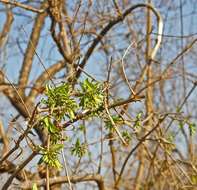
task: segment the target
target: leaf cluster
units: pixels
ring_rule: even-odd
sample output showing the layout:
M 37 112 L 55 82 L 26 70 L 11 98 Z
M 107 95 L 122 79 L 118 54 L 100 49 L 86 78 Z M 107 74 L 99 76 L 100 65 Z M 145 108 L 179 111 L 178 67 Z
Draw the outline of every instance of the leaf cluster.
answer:
M 75 143 L 72 147 L 71 150 L 71 154 L 79 157 L 80 158 L 85 155 L 85 154 L 87 150 L 87 148 L 85 144 L 80 142 L 80 140 L 78 137 Z
M 94 110 L 99 108 L 103 103 L 104 99 L 103 86 L 98 82 L 90 82 L 87 78 L 84 82 L 80 84 L 81 88 L 81 90 L 79 94 L 80 101 L 79 105 L 85 110 Z
M 64 83 L 59 86 L 55 87 L 52 87 L 49 85 L 46 86 L 46 90 L 45 94 L 47 97 L 47 99 L 43 99 L 42 102 L 43 103 L 49 108 L 50 108 L 52 115 L 57 119 L 55 120 L 60 120 L 64 118 L 65 114 L 66 115 L 71 119 L 74 119 L 74 114 L 78 107 L 77 103 L 76 102 L 72 97 L 71 94 L 72 90 L 71 86 L 67 83 Z
M 39 164 L 42 164 L 43 162 L 52 167 L 54 167 L 61 170 L 62 166 L 58 159 L 58 155 L 60 151 L 63 147 L 63 144 L 54 144 L 50 146 L 49 149 L 45 148 L 41 146 L 39 146 L 40 152 L 40 153 L 42 156 L 40 160 L 39 159 Z
M 57 86 L 53 86 L 47 85 L 44 96 L 45 96 L 41 101 L 43 107 L 47 110 L 44 115 L 40 116 L 40 122 L 42 127 L 47 130 L 47 131 L 50 136 L 50 148 L 44 147 L 39 147 L 40 153 L 42 156 L 40 163 L 44 163 L 50 166 L 55 167 L 59 169 L 61 165 L 58 159 L 58 155 L 63 147 L 63 145 L 59 143 L 63 141 L 62 134 L 63 129 L 61 126 L 61 122 L 67 120 L 67 119 L 72 121 L 77 113 L 89 110 L 94 114 L 90 114 L 89 117 L 93 117 L 93 116 L 97 115 L 97 109 L 102 105 L 104 100 L 103 85 L 98 82 L 90 81 L 89 79 L 85 79 L 82 83 L 81 81 L 79 88 L 74 91 L 70 84 L 66 83 L 62 83 Z M 76 141 L 73 145 L 71 149 L 71 154 L 72 154 L 81 158 L 86 152 L 86 145 L 80 141 L 78 137 Z

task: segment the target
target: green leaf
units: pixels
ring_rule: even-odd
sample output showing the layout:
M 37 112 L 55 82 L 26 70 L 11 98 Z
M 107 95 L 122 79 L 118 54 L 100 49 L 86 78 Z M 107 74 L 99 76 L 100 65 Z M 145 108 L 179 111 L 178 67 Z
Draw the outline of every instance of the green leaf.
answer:
M 141 122 L 143 114 L 143 112 L 141 111 L 137 114 L 135 122 L 133 127 L 137 129 L 138 129 L 142 126 Z
M 41 165 L 44 161 L 43 162 L 43 157 L 41 157 L 38 162 L 38 165 Z
M 118 115 L 113 115 L 111 116 L 114 122 L 117 126 L 119 126 L 123 124 L 124 124 L 123 119 Z M 104 121 L 105 123 L 105 125 L 106 129 L 113 130 L 113 126 L 110 119 L 108 119 Z
M 33 183 L 32 190 L 38 190 L 37 185 L 36 183 Z
M 138 120 L 142 118 L 142 116 L 143 112 L 141 111 L 137 114 L 136 119 L 138 119 Z
M 184 123 L 181 121 L 179 122 L 179 126 L 182 130 L 184 126 Z
M 58 170 L 62 169 L 62 166 L 60 162 L 58 161 L 60 160 L 55 160 L 54 165 L 54 167 L 58 169 Z
M 54 144 L 56 145 L 51 145 L 50 150 L 50 151 L 55 152 L 59 153 L 58 152 L 62 149 L 63 149 L 64 145 L 62 144 Z
M 84 125 L 80 125 L 79 128 L 80 131 L 85 131 L 85 126 Z
M 79 94 L 80 101 L 79 105 L 84 109 L 94 110 L 100 107 L 103 103 L 104 99 L 103 88 L 101 84 L 102 83 L 94 82 L 95 81 L 90 82 L 87 77 L 87 79 L 85 79 L 83 83 L 80 84 L 81 88 L 80 95 Z
M 80 158 L 85 155 L 85 154 L 87 150 L 87 148 L 85 144 L 80 142 L 79 138 L 78 137 L 75 143 L 72 147 L 71 150 L 71 154 L 79 157 Z
M 127 143 L 129 143 L 131 140 L 132 139 L 130 134 L 127 130 L 122 132 L 122 136 Z
M 190 134 L 193 135 L 196 133 L 196 124 L 194 123 L 189 123 L 189 126 Z
M 43 119 L 44 127 L 52 134 L 61 132 L 60 131 L 60 129 L 55 126 L 51 121 L 51 120 L 48 116 Z
M 42 155 L 41 159 L 39 161 L 40 165 L 42 163 L 44 163 L 52 167 L 54 167 L 58 169 L 60 169 L 62 167 L 58 159 L 58 154 L 59 154 L 61 149 L 63 148 L 63 144 L 54 144 L 49 147 L 49 151 L 47 148 L 39 147 L 40 148 L 40 152 Z
M 71 96 L 72 87 L 68 84 L 66 83 L 62 83 L 61 85 L 54 87 L 52 87 L 49 85 L 46 86 L 46 90 L 45 94 L 47 98 L 43 101 L 41 102 L 43 103 L 49 108 L 50 108 L 52 116 L 54 116 L 57 121 L 61 121 L 66 116 L 70 117 L 71 120 L 75 118 L 74 113 L 78 107 L 77 103 L 76 102 Z

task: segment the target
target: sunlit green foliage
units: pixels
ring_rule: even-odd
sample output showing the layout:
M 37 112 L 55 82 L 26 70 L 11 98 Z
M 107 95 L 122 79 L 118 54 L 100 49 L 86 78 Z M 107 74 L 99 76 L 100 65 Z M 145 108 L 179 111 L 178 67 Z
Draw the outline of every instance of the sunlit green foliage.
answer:
M 123 124 L 123 119 L 118 115 L 112 115 L 111 117 L 116 125 L 117 126 L 119 126 Z M 111 130 L 109 131 L 113 131 L 113 127 L 112 123 L 108 117 L 105 121 L 105 125 L 106 129 Z
M 87 79 L 80 83 L 79 88 L 74 90 L 68 83 L 61 83 L 60 85 L 54 86 L 47 85 L 45 92 L 44 97 L 41 102 L 43 108 L 48 109 L 40 118 L 40 126 L 46 130 L 50 136 L 50 148 L 43 147 L 39 147 L 40 153 L 42 156 L 39 163 L 44 163 L 50 166 L 55 167 L 60 169 L 61 165 L 58 159 L 58 155 L 61 149 L 63 148 L 62 141 L 67 139 L 63 139 L 62 134 L 63 129 L 60 123 L 67 120 L 73 121 L 76 114 L 84 111 L 91 110 L 92 113 L 88 116 L 91 117 L 98 115 L 99 109 L 103 104 L 104 96 L 103 87 L 102 83 L 91 81 Z M 72 154 L 81 158 L 86 152 L 86 146 L 83 142 L 82 144 L 78 138 L 73 146 L 72 145 L 71 152 Z M 86 126 L 80 125 L 79 130 L 84 131 Z
M 187 119 L 184 120 L 180 121 L 179 122 L 179 127 L 182 128 L 185 126 L 187 126 L 189 129 L 190 135 L 194 135 L 196 132 L 196 124 L 192 122 Z
M 126 130 L 122 132 L 122 136 L 128 145 L 129 142 L 130 144 L 130 142 L 132 138 L 130 133 Z
M 44 128 L 46 128 L 49 133 L 51 137 L 50 136 L 52 144 L 57 143 L 61 138 L 61 128 L 58 128 L 54 123 L 53 121 L 52 123 L 52 118 L 48 117 L 50 116 L 46 116 L 42 118 L 41 119 L 41 126 L 42 124 Z
M 71 151 L 72 155 L 78 156 L 80 158 L 86 153 L 87 149 L 87 148 L 85 144 L 80 142 L 79 138 L 78 137 L 75 143 L 72 147 Z
M 142 124 L 141 125 L 142 115 L 144 113 L 140 112 L 139 112 L 136 117 L 134 125 L 134 128 L 138 129 L 141 128 Z
M 33 183 L 32 190 L 38 190 L 36 183 Z
M 190 134 L 193 135 L 196 133 L 196 124 L 194 123 L 190 123 L 190 121 L 188 125 L 190 132 Z
M 39 146 L 40 152 L 40 153 L 42 156 L 39 162 L 39 164 L 43 163 L 43 162 L 52 167 L 54 167 L 61 170 L 62 166 L 59 161 L 58 156 L 58 155 L 60 151 L 63 148 L 63 144 L 52 144 L 54 145 L 50 145 L 49 149 L 47 148 L 46 148 Z
M 70 119 L 74 119 L 75 118 L 75 114 L 74 114 L 78 107 L 76 102 L 72 97 L 71 95 L 72 89 L 70 85 L 66 83 L 64 83 L 59 86 L 55 87 L 52 87 L 49 85 L 46 86 L 46 91 L 45 95 L 47 96 L 47 99 L 43 99 L 43 101 L 42 101 L 47 107 L 51 109 L 52 116 L 53 114 L 57 120 L 61 120 L 65 115 L 69 116 Z
M 61 165 L 58 158 L 58 155 L 63 147 L 62 141 L 64 141 L 62 133 L 64 130 L 62 123 L 66 121 L 73 121 L 78 114 L 85 111 L 89 111 L 89 114 L 85 117 L 90 118 L 101 115 L 105 123 L 105 128 L 110 132 L 114 131 L 114 128 L 112 122 L 106 114 L 104 107 L 104 101 L 105 97 L 104 84 L 86 79 L 73 89 L 68 83 L 61 83 L 60 85 L 54 86 L 47 85 L 45 92 L 44 97 L 41 102 L 44 109 L 44 113 L 40 117 L 40 124 L 48 133 L 50 137 L 49 147 L 43 147 L 39 146 L 39 150 L 41 155 L 40 163 L 44 163 L 50 166 L 60 169 Z M 85 132 L 85 125 L 79 125 L 73 138 L 77 138 L 75 142 L 72 146 L 70 150 L 72 155 L 76 156 L 80 158 L 86 154 L 87 150 L 87 145 L 81 142 L 77 135 L 79 131 Z M 118 128 L 125 124 L 123 118 L 118 115 L 112 115 L 111 117 L 113 121 Z M 131 134 L 126 130 L 122 130 L 122 136 L 128 144 L 131 140 Z M 141 126 L 142 113 L 140 112 L 136 117 L 134 128 Z
M 103 103 L 104 97 L 104 95 L 102 91 L 102 87 L 101 83 L 95 82 L 91 82 L 87 79 L 82 82 L 81 84 L 80 101 L 79 105 L 84 109 L 86 110 L 87 109 L 91 110 L 99 108 Z

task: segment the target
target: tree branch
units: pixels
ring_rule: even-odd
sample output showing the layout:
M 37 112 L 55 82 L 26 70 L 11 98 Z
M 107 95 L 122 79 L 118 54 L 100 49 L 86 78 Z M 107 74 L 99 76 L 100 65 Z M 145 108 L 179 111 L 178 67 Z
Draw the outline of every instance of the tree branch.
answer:
M 21 165 L 20 164 L 11 176 L 10 176 L 4 185 L 3 184 L 2 190 L 7 190 L 8 188 L 11 184 L 13 180 L 22 169 L 35 157 L 37 153 L 36 152 L 32 152 L 32 153 Z
M 13 15 L 11 11 L 11 10 L 8 9 L 6 15 L 7 15 L 6 20 L 4 24 L 2 32 L 0 34 L 0 48 L 2 48 L 4 43 L 5 43 L 6 38 L 8 35 L 11 28 L 11 27 L 13 20 Z
M 42 88 L 43 83 L 49 80 L 50 79 L 49 76 L 51 76 L 52 77 L 64 67 L 65 67 L 65 63 L 63 60 L 59 61 L 55 64 L 50 67 L 45 71 L 42 72 L 35 82 L 33 87 L 29 94 L 29 96 L 27 98 L 27 102 L 30 101 L 34 100 L 39 93 L 40 92 L 36 89 L 38 89 Z
M 9 140 L 6 134 L 5 133 L 3 125 L 1 121 L 0 122 L 0 137 L 2 138 L 3 144 L 2 156 L 6 154 L 8 152 L 9 148 Z
M 90 181 L 95 181 L 97 183 L 99 190 L 105 190 L 104 182 L 102 176 L 98 174 L 89 174 L 81 176 L 74 175 L 76 176 L 70 176 L 70 181 L 73 183 L 85 182 Z M 33 181 L 28 181 L 21 184 L 20 185 L 21 188 L 24 189 L 28 189 L 32 188 L 32 183 L 36 183 L 37 187 L 42 187 L 46 186 L 46 179 L 41 179 L 43 180 L 39 180 L 32 182 Z M 51 178 L 49 179 L 50 183 L 50 186 L 53 185 L 57 184 L 68 183 L 68 178 L 65 176 L 59 176 L 61 177 L 57 177 Z
M 46 10 L 44 9 L 37 9 L 33 7 L 26 5 L 16 1 L 2 0 L 0 0 L 0 2 L 1 2 L 5 4 L 14 5 L 12 6 L 23 8 L 23 9 L 31 11 L 37 13 L 42 13 Z
M 117 187 L 120 181 L 124 171 L 129 159 L 130 159 L 131 156 L 137 149 L 146 139 L 149 135 L 155 131 L 165 119 L 168 116 L 166 115 L 164 116 L 162 117 L 164 118 L 159 119 L 158 123 L 149 131 L 143 136 L 140 140 L 129 153 L 125 159 L 123 163 L 123 165 L 121 169 L 120 173 L 116 182 L 116 187 Z
M 46 15 L 47 17 L 47 12 L 44 12 L 44 13 L 37 15 L 32 31 L 27 48 L 26 49 L 22 66 L 20 73 L 19 80 L 19 84 L 20 86 L 24 86 L 27 85 L 29 76 L 31 69 L 33 61 L 34 56 L 35 54 L 35 50 L 38 44 L 41 32 L 41 30 L 43 26 L 45 19 Z M 47 1 L 44 1 L 41 6 L 42 8 L 46 8 L 47 4 Z M 23 90 L 19 90 L 20 94 L 24 96 L 25 98 L 25 94 Z
M 150 58 L 152 59 L 155 55 L 160 45 L 162 37 L 163 24 L 162 19 L 159 13 L 152 5 L 148 4 L 140 3 L 142 4 L 139 4 L 132 6 L 123 12 L 123 14 L 115 19 L 111 21 L 103 28 L 98 36 L 93 40 L 92 44 L 85 54 L 80 66 L 82 69 L 84 68 L 89 58 L 93 52 L 95 48 L 101 41 L 106 34 L 117 24 L 122 21 L 134 10 L 141 7 L 145 7 L 152 10 L 155 15 L 156 15 L 158 23 L 158 34 L 161 34 L 157 36 L 157 42 L 151 54 Z M 77 79 L 80 75 L 82 71 L 80 70 L 78 70 L 76 74 Z
M 7 160 L 8 161 L 6 161 L 2 164 L 0 166 L 0 173 L 7 173 L 12 174 L 17 170 L 18 166 Z M 29 171 L 23 169 L 23 170 L 17 173 L 15 177 L 20 181 L 21 181 L 21 182 L 26 180 L 26 178 L 31 179 L 29 180 L 35 179 L 35 178 L 37 174 L 34 174 Z

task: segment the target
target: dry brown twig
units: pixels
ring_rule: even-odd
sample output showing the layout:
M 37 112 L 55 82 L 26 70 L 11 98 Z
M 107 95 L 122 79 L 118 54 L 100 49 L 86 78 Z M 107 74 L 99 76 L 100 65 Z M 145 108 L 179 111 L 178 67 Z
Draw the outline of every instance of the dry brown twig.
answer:
M 11 1 L 13 0 L 9 1 L 11 0 L 0 0 L 0 2 L 6 4 L 11 5 L 15 7 L 19 7 L 24 9 L 30 11 L 37 13 L 42 13 L 46 10 L 44 9 L 37 9 L 33 7 L 26 5 L 16 1 Z
M 98 174 L 87 174 L 89 175 L 74 176 L 70 176 L 70 180 L 72 183 L 76 183 L 90 181 L 95 181 L 97 183 L 99 190 L 105 190 L 104 183 L 102 176 Z M 57 184 L 68 183 L 68 178 L 65 176 L 62 176 L 58 177 L 50 178 L 50 185 Z M 32 182 L 26 182 L 22 184 L 19 186 L 25 189 L 28 188 L 30 188 L 32 187 Z M 46 182 L 44 179 L 42 180 L 38 180 L 34 182 L 38 185 L 36 186 L 40 187 L 45 186 Z
M 0 138 L 2 139 L 3 145 L 2 156 L 3 156 L 8 152 L 9 148 L 9 140 L 6 133 L 5 133 L 3 125 L 1 121 L 0 122 Z
M 158 23 L 158 34 L 162 34 L 163 26 L 163 22 L 161 17 L 159 13 L 152 5 L 148 4 L 139 3 L 139 4 L 132 6 L 123 12 L 122 15 L 113 20 L 110 21 L 102 30 L 99 34 L 93 41 L 91 45 L 85 54 L 84 58 L 83 59 L 80 64 L 80 67 L 83 68 L 86 64 L 89 58 L 93 52 L 95 48 L 100 42 L 102 39 L 112 28 L 113 27 L 122 21 L 134 10 L 138 8 L 145 7 L 149 9 L 156 15 Z M 157 42 L 152 52 L 151 53 L 150 58 L 152 59 L 154 58 L 159 47 L 161 42 L 162 36 L 163 35 L 158 35 L 157 38 Z M 76 75 L 77 79 L 80 76 L 81 72 L 79 69 Z
M 12 24 L 14 19 L 13 15 L 10 9 L 8 8 L 10 7 L 6 7 L 7 10 L 6 15 L 6 20 L 4 24 L 3 29 L 0 33 L 0 49 L 3 48 L 3 47 L 7 40 L 8 35 L 11 29 Z

